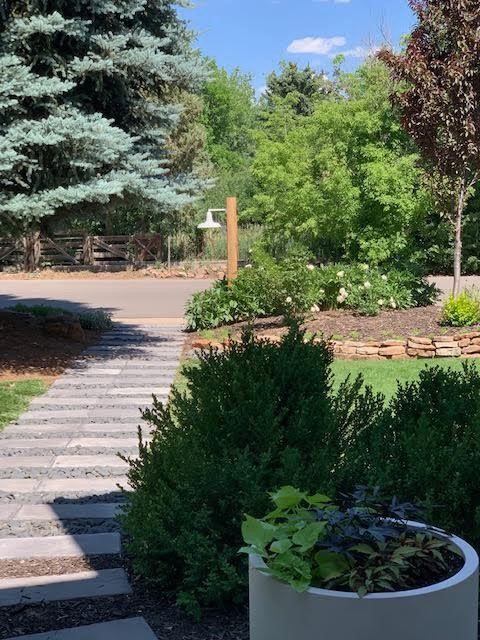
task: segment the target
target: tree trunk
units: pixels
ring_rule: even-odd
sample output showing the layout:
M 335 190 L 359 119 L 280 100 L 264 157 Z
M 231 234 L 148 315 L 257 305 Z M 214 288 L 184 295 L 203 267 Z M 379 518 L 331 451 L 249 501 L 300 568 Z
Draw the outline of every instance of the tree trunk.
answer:
M 463 217 L 466 201 L 466 186 L 464 181 L 462 181 L 458 195 L 454 225 L 455 232 L 454 253 L 454 275 L 453 296 L 459 296 L 461 288 L 462 264 L 462 247 Z

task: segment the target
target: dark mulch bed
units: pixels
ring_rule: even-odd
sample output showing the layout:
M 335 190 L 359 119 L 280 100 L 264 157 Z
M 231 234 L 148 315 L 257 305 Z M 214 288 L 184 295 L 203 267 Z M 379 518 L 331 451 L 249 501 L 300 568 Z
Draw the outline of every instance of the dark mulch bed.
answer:
M 460 329 L 442 326 L 441 321 L 441 307 L 432 306 L 405 310 L 385 311 L 374 317 L 363 316 L 347 311 L 327 311 L 307 315 L 303 326 L 308 332 L 337 340 L 369 340 L 376 341 L 381 340 L 404 339 L 410 336 L 430 337 L 463 333 L 471 331 L 480 331 L 480 325 Z M 188 334 L 186 349 L 196 339 L 200 337 L 216 338 L 223 340 L 229 335 L 237 337 L 248 323 L 242 322 L 210 332 L 203 332 Z M 276 317 L 257 320 L 253 323 L 256 332 L 267 335 L 282 335 L 286 330 L 283 318 Z
M 0 370 L 0 379 L 16 380 L 26 378 L 43 378 L 48 382 L 63 372 L 84 349 L 86 345 L 94 343 L 98 341 L 100 334 L 96 332 L 85 331 L 86 344 L 57 336 L 48 335 L 35 321 L 29 321 L 22 318 L 23 314 L 12 314 L 0 313 L 0 351 L 1 355 Z
M 148 590 L 144 585 L 136 583 L 133 595 L 34 605 L 21 605 L 3 610 L 0 620 L 0 640 L 27 634 L 32 634 L 138 616 L 144 617 L 160 640 L 249 640 L 247 611 L 243 608 L 232 608 L 222 612 L 205 611 L 202 620 L 198 623 L 189 618 L 171 601 L 160 595 Z

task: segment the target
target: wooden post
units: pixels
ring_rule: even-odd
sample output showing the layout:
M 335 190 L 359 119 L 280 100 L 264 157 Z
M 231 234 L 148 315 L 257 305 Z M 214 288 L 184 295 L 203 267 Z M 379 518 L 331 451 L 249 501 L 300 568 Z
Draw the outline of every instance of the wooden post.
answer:
M 82 252 L 83 258 L 83 264 L 90 266 L 94 264 L 94 257 L 93 238 L 87 234 L 84 238 L 83 248 Z
M 231 284 L 238 274 L 239 249 L 238 236 L 238 223 L 237 200 L 235 197 L 228 197 L 226 204 L 227 234 L 227 279 L 229 284 Z
M 35 230 L 27 233 L 27 234 L 24 238 L 24 269 L 28 272 L 33 272 L 40 266 L 41 256 L 41 246 L 40 231 Z

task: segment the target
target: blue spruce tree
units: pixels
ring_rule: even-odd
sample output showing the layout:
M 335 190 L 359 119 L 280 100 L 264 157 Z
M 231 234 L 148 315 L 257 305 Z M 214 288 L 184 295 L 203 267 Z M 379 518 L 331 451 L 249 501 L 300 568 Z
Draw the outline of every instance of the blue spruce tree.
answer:
M 0 222 L 14 229 L 29 228 L 46 219 L 96 210 L 130 202 L 152 206 L 165 215 L 181 208 L 202 188 L 202 182 L 191 172 L 173 174 L 169 167 L 167 140 L 182 113 L 182 104 L 174 104 L 174 96 L 197 91 L 203 79 L 202 65 L 192 52 L 189 35 L 174 6 L 182 3 L 171 0 L 0 0 Z

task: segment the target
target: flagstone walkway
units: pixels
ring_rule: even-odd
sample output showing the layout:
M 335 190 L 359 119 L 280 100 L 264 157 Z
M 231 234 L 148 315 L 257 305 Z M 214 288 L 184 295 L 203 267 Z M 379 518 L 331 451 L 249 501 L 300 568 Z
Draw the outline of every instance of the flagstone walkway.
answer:
M 152 393 L 165 402 L 173 381 L 183 345 L 182 328 L 169 326 L 120 325 L 104 335 L 99 344 L 87 349 L 81 359 L 54 383 L 47 394 L 33 401 L 28 411 L 0 435 L 0 566 L 9 561 L 32 562 L 57 558 L 86 559 L 93 557 L 111 558 L 111 568 L 50 575 L 32 575 L 28 577 L 0 577 L 0 607 L 16 605 L 128 594 L 131 590 L 121 559 L 121 537 L 115 517 L 121 511 L 123 497 L 118 485 L 126 487 L 127 465 L 116 454 L 136 455 L 138 451 L 137 427 L 140 421 L 140 410 L 152 405 Z M 138 618 L 21 637 L 24 640 L 134 640 L 154 640 L 155 636 L 144 620 Z

